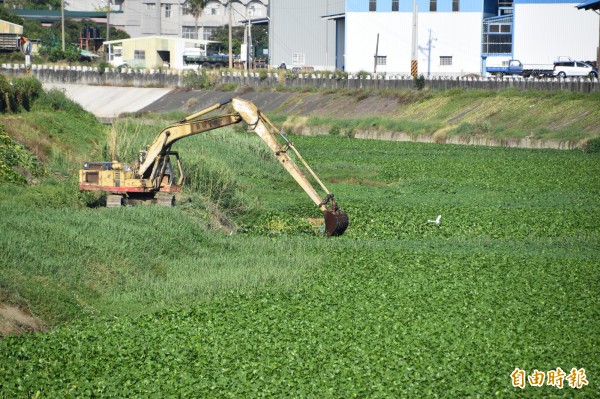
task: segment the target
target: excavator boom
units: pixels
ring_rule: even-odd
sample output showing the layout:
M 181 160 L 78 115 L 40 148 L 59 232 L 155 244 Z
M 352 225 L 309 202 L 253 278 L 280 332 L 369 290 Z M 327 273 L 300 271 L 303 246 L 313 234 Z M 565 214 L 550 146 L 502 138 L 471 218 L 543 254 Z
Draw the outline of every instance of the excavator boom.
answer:
M 325 225 L 325 234 L 329 236 L 338 236 L 344 233 L 349 224 L 348 216 L 340 210 L 334 200 L 334 196 L 329 192 L 299 154 L 291 142 L 286 139 L 287 147 L 282 146 L 276 138 L 273 131 L 277 130 L 266 116 L 262 114 L 252 102 L 238 98 L 232 99 L 233 108 L 241 115 L 244 120 L 257 134 L 274 153 L 278 160 L 283 166 L 303 189 L 311 199 L 324 213 Z M 297 165 L 287 152 L 289 148 L 293 149 L 327 194 L 324 199 L 318 194 Z
M 220 108 L 227 103 L 216 104 L 187 117 L 175 124 L 169 126 L 161 131 L 145 151 L 140 152 L 140 159 L 132 166 L 117 161 L 109 162 L 86 162 L 80 173 L 79 184 L 80 190 L 104 191 L 108 193 L 107 206 L 119 206 L 124 203 L 153 202 L 163 205 L 173 205 L 175 196 L 169 193 L 180 191 L 185 176 L 177 153 L 171 150 L 172 145 L 179 140 L 214 129 L 231 125 L 244 121 L 273 152 L 277 159 L 323 213 L 325 221 L 325 235 L 330 236 L 338 236 L 344 233 L 349 224 L 348 216 L 340 210 L 334 198 L 293 145 L 252 102 L 234 97 L 231 101 L 235 113 L 199 119 L 200 117 Z M 288 153 L 290 148 L 325 192 L 325 196 L 320 195 Z M 175 184 L 171 156 L 176 157 L 180 180 Z M 280 143 L 274 134 L 280 134 L 286 145 Z

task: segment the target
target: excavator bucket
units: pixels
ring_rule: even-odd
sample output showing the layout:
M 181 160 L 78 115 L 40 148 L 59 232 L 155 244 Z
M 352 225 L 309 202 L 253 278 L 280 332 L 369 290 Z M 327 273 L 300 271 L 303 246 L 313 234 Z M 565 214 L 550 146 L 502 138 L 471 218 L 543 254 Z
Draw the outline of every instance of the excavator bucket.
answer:
M 345 213 L 340 210 L 328 210 L 330 209 L 324 211 L 325 227 L 325 232 L 326 236 L 340 236 L 344 233 L 347 228 L 349 224 L 349 218 Z

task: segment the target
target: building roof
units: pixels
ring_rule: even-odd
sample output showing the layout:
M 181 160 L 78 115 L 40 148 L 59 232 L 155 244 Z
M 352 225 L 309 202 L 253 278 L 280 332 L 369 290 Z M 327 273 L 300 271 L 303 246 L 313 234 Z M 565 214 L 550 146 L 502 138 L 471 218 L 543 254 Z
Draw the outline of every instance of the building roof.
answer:
M 261 18 L 247 19 L 245 19 L 238 21 L 243 24 L 247 24 L 249 22 L 253 25 L 268 25 L 270 21 L 269 18 L 265 17 Z
M 49 23 L 56 22 L 61 20 L 61 10 L 43 10 L 21 9 L 10 10 L 23 19 L 32 20 L 36 20 Z M 70 19 L 102 18 L 106 18 L 107 12 L 72 11 L 64 10 L 65 18 Z
M 321 19 L 328 20 L 335 20 L 342 19 L 346 17 L 346 14 L 344 13 L 335 13 L 337 14 L 333 14 L 325 15 L 321 16 Z
M 4 20 L 0 19 L 0 23 L 14 26 L 22 27 L 22 25 L 21 25 L 14 23 Z
M 578 9 L 593 10 L 600 10 L 600 0 L 588 0 L 576 6 Z

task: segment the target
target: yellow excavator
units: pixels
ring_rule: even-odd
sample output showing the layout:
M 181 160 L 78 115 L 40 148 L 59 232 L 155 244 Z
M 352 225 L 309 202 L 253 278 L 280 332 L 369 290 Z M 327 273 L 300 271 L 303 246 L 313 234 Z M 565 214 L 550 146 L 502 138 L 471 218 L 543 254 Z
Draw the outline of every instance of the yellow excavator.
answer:
M 239 123 L 243 121 L 253 130 L 272 151 L 282 165 L 323 212 L 325 223 L 325 235 L 330 236 L 341 236 L 349 225 L 349 218 L 339 207 L 335 201 L 334 196 L 325 186 L 293 145 L 252 102 L 238 98 L 232 100 L 214 105 L 189 116 L 178 122 L 163 129 L 145 151 L 139 152 L 139 159 L 131 165 L 117 161 L 107 162 L 85 162 L 79 173 L 79 190 L 84 191 L 99 191 L 107 193 L 107 207 L 119 207 L 123 205 L 134 205 L 140 203 L 152 203 L 165 206 L 173 206 L 175 202 L 175 193 L 179 192 L 185 180 L 185 176 L 179 154 L 171 149 L 172 145 L 179 140 L 204 132 Z M 320 196 L 293 159 L 287 153 L 291 149 L 325 193 L 324 197 Z M 214 116 L 205 116 L 229 103 L 230 101 L 236 113 Z M 178 168 L 177 179 L 173 165 L 172 157 L 174 157 Z M 282 137 L 286 144 L 281 144 L 276 138 L 276 133 Z

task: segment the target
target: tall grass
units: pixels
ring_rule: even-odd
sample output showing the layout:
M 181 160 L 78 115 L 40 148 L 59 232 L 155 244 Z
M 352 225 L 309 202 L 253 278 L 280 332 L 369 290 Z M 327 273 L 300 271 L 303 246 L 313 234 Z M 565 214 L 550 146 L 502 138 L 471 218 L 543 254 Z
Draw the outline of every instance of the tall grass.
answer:
M 162 130 L 163 126 L 159 122 L 149 123 L 144 120 L 132 118 L 123 118 L 114 121 L 107 133 L 106 144 L 108 160 L 118 160 L 124 162 L 132 162 L 138 158 L 138 152 L 144 150 Z
M 28 189 L 3 186 L 0 190 L 0 210 L 3 216 L 0 226 L 5 233 L 0 236 L 0 256 L 2 260 L 0 278 L 0 291 L 4 292 L 5 301 L 26 304 L 34 313 L 51 325 L 80 317 L 86 313 L 115 314 L 137 313 L 177 303 L 203 300 L 229 291 L 246 292 L 274 285 L 287 286 L 295 284 L 311 266 L 319 262 L 318 254 L 298 249 L 304 245 L 301 241 L 281 243 L 277 249 L 266 239 L 246 240 L 240 237 L 225 238 L 208 232 L 198 220 L 190 217 L 179 208 L 144 207 L 121 209 L 75 209 L 67 204 L 47 206 L 58 193 L 45 189 L 46 201 L 31 202 L 21 195 Z M 291 256 L 294 265 L 281 264 L 278 253 L 287 247 L 299 247 Z M 11 197 L 21 197 L 20 202 L 10 201 Z

